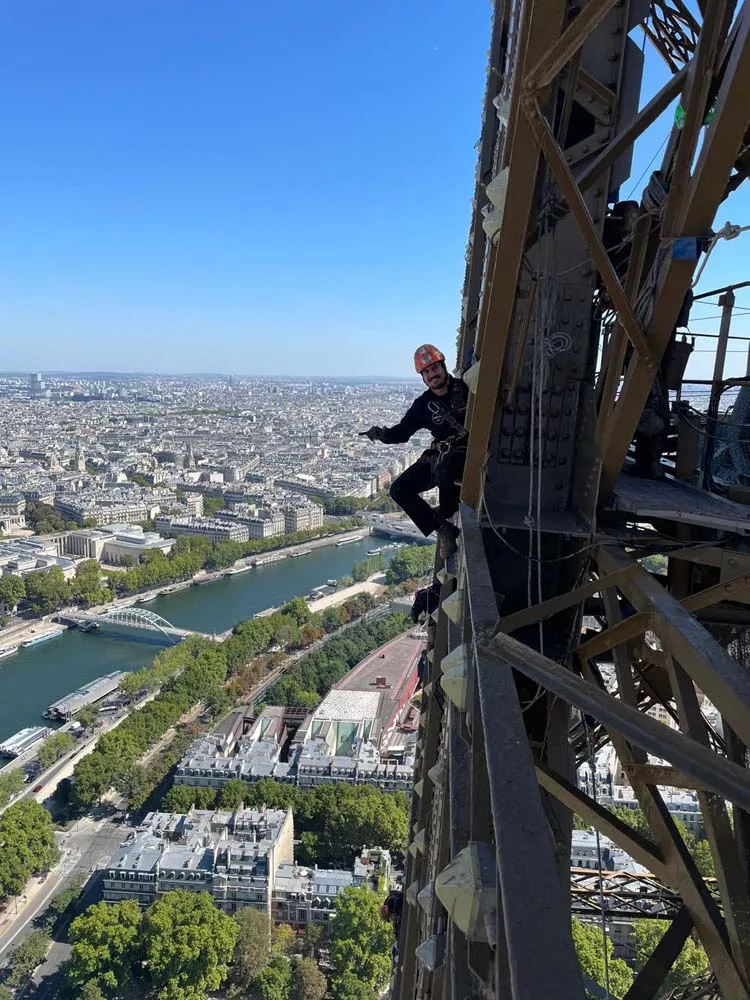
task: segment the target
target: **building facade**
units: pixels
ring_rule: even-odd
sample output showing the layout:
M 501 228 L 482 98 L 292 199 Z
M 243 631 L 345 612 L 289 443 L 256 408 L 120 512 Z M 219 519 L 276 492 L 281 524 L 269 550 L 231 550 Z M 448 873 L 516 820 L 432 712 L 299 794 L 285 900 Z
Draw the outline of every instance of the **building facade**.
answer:
M 285 532 L 289 533 L 314 530 L 322 527 L 324 522 L 324 512 L 321 506 L 312 503 L 284 507 L 283 511 L 285 522 Z
M 166 515 L 158 515 L 154 521 L 157 531 L 174 535 L 197 535 L 205 537 L 211 542 L 216 543 L 228 541 L 245 542 L 249 540 L 249 533 L 246 525 L 242 524 L 227 522 L 212 518 L 177 518 Z
M 367 883 L 374 887 L 390 878 L 391 859 L 388 851 L 364 848 L 352 871 L 312 869 L 295 865 L 293 854 L 293 819 L 292 810 L 238 809 L 232 812 L 193 810 L 186 814 L 151 813 L 103 873 L 102 888 L 104 902 L 133 900 L 146 907 L 165 893 L 177 889 L 209 893 L 217 906 L 229 914 L 249 905 L 268 914 L 276 923 L 288 923 L 297 928 L 330 919 L 336 897 L 346 886 Z

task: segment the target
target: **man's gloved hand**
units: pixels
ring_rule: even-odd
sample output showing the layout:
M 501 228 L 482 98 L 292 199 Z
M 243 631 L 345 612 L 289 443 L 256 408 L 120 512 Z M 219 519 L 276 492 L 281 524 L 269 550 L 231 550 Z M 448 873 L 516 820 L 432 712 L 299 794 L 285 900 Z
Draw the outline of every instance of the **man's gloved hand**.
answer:
M 372 441 L 378 441 L 382 439 L 383 428 L 377 426 L 373 426 L 364 432 L 360 432 L 359 436 L 364 436 L 368 437 Z

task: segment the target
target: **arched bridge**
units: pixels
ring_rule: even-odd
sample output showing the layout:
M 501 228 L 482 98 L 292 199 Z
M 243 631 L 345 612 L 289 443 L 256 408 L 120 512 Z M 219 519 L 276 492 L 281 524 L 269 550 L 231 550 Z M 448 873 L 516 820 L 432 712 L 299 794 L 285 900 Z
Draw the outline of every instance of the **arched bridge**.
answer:
M 70 612 L 60 616 L 62 620 L 69 622 L 85 630 L 91 630 L 111 626 L 131 628 L 150 632 L 176 643 L 190 635 L 202 635 L 207 638 L 220 639 L 224 636 L 211 636 L 194 630 L 177 628 L 161 616 L 147 609 L 131 606 L 121 606 L 102 612 Z

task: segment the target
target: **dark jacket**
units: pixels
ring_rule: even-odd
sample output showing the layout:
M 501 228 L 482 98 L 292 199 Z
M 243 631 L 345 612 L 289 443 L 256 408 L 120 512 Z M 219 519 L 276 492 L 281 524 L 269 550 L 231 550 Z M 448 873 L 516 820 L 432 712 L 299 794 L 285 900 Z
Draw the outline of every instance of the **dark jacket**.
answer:
M 420 430 L 427 430 L 431 432 L 435 441 L 443 441 L 457 434 L 456 428 L 445 418 L 445 410 L 449 411 L 463 427 L 468 397 L 468 388 L 462 380 L 449 376 L 449 389 L 448 394 L 438 397 L 429 389 L 420 395 L 409 408 L 400 422 L 389 428 L 383 428 L 381 438 L 384 443 L 404 443 Z
M 400 921 L 403 903 L 403 892 L 399 890 L 392 890 L 385 901 L 385 905 L 389 908 L 392 920 L 396 923 Z

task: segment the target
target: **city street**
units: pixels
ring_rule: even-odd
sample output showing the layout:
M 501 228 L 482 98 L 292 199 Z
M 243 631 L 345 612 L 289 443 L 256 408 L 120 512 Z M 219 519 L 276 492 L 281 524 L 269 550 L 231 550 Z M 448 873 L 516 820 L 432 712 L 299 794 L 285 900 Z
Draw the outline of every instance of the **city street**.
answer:
M 55 836 L 61 852 L 60 862 L 49 874 L 44 881 L 32 880 L 24 896 L 10 904 L 7 911 L 0 920 L 0 964 L 4 964 L 9 949 L 27 933 L 34 918 L 44 910 L 51 898 L 73 878 L 78 875 L 88 879 L 91 870 L 106 864 L 128 831 L 110 818 L 94 819 L 84 818 L 77 822 L 70 830 L 63 833 L 56 832 Z

